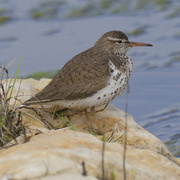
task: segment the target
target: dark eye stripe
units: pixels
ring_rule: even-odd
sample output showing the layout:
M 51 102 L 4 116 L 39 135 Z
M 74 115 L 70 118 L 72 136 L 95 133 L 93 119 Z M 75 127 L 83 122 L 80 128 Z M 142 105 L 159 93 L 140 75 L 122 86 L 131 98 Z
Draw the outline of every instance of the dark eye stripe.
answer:
M 122 43 L 122 40 L 118 40 L 117 43 Z

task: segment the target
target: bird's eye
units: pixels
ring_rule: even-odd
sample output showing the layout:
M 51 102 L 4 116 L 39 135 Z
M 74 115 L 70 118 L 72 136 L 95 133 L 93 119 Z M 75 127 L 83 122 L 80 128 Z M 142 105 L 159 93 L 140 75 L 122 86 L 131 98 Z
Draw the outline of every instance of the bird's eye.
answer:
M 118 40 L 117 43 L 122 43 L 122 40 Z

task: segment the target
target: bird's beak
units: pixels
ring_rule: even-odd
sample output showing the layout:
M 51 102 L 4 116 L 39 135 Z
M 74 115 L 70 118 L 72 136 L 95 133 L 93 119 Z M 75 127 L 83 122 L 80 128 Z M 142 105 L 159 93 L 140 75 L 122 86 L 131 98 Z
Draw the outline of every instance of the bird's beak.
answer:
M 129 46 L 133 47 L 136 46 L 153 46 L 153 45 L 146 43 L 134 42 L 130 42 Z

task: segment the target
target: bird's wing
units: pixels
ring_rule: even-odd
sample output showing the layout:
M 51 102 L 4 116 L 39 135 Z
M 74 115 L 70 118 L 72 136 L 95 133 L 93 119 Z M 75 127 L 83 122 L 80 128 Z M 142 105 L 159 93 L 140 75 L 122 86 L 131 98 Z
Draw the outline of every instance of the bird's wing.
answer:
M 47 102 L 57 100 L 66 100 L 64 99 L 71 100 L 80 98 L 82 99 L 94 94 L 97 91 L 105 87 L 107 83 L 109 77 L 108 58 L 107 61 L 101 58 L 102 54 L 98 52 L 97 52 L 92 48 L 89 49 L 81 53 L 80 56 L 78 55 L 73 58 L 68 62 L 65 65 L 53 79 L 47 86 L 32 98 L 25 102 L 30 103 L 35 103 L 37 100 Z M 87 59 L 86 53 L 88 52 L 89 56 Z

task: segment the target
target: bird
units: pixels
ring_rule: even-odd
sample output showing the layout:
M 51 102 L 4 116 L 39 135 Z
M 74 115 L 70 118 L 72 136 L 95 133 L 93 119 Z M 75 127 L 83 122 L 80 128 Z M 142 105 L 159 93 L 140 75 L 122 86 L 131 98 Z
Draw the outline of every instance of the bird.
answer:
M 45 106 L 52 105 L 58 109 L 55 110 L 63 110 L 67 109 L 81 111 L 85 111 L 86 115 L 89 110 L 93 114 L 97 124 L 99 130 L 101 129 L 95 117 L 95 112 L 98 107 L 105 107 L 107 104 L 118 96 L 121 96 L 125 90 L 133 68 L 133 60 L 125 53 L 131 48 L 137 46 L 153 46 L 147 43 L 133 42 L 129 41 L 127 36 L 123 32 L 115 30 L 107 32 L 100 37 L 93 46 L 77 55 L 68 61 L 51 81 L 47 86 L 46 86 L 39 92 L 29 99 L 22 104 L 28 106 L 38 104 L 44 105 Z

